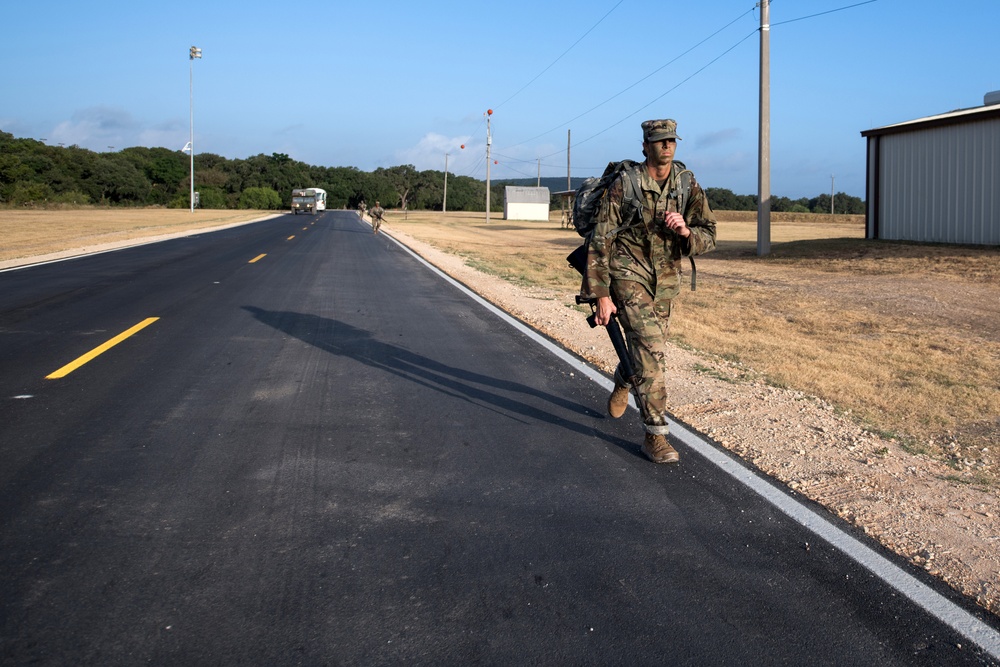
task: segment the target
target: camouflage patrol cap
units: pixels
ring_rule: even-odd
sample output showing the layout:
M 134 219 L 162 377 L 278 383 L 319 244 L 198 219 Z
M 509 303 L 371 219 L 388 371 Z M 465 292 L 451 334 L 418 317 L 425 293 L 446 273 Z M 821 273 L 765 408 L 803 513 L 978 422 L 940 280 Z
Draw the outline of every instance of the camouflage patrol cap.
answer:
M 647 120 L 641 124 L 643 131 L 643 139 L 645 142 L 658 141 L 669 138 L 680 139 L 676 133 L 677 124 L 675 120 L 669 119 L 661 120 Z

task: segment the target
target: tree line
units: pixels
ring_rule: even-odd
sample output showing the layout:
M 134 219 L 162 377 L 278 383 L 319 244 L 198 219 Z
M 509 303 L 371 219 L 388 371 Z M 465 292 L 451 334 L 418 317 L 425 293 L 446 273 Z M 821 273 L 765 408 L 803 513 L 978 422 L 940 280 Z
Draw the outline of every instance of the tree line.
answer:
M 162 148 L 131 147 L 103 154 L 75 146 L 51 146 L 39 141 L 0 132 L 0 202 L 8 205 L 27 206 L 55 203 L 84 205 L 189 207 L 190 203 L 190 158 L 186 153 Z M 370 205 L 377 200 L 385 206 L 418 210 L 441 210 L 444 198 L 444 172 L 435 170 L 418 171 L 410 164 L 364 172 L 354 167 L 318 167 L 294 160 L 284 153 L 260 154 L 244 159 L 230 159 L 211 153 L 194 155 L 195 185 L 201 208 L 289 209 L 293 188 L 316 187 L 326 190 L 329 208 L 357 208 L 362 200 Z M 472 177 L 448 174 L 447 209 L 454 211 L 483 210 L 487 184 Z M 706 189 L 712 207 L 719 210 L 756 210 L 756 197 L 717 188 Z M 789 200 L 779 197 L 772 200 L 772 210 L 830 212 L 829 194 L 812 199 Z M 862 200 L 841 193 L 835 197 L 837 213 L 864 213 Z M 505 184 L 525 184 L 518 180 L 491 182 L 491 211 L 502 211 Z M 562 200 L 553 195 L 552 208 L 562 207 Z M 574 188 L 584 179 L 574 179 Z
M 76 146 L 58 147 L 0 132 L 0 202 L 12 205 L 37 205 L 46 203 L 85 204 L 120 206 L 161 206 L 183 208 L 190 206 L 190 158 L 186 153 L 162 148 L 133 147 L 114 152 L 99 153 Z M 356 208 L 362 200 L 371 205 L 377 200 L 386 206 L 415 209 L 441 210 L 444 194 L 444 171 L 417 171 L 411 164 L 365 172 L 353 167 L 318 167 L 294 160 L 285 154 L 258 155 L 243 159 L 230 159 L 211 153 L 201 153 L 194 156 L 195 185 L 201 208 L 289 208 L 294 188 L 317 187 L 327 191 L 329 208 Z M 452 210 L 481 210 L 485 201 L 485 182 L 449 173 L 447 209 Z
M 771 198 L 770 210 L 776 212 L 805 213 L 831 213 L 831 194 L 821 194 L 816 197 L 793 199 L 779 196 Z M 757 211 L 758 199 L 757 195 L 738 195 L 727 189 L 706 187 L 705 190 L 713 210 L 742 211 Z M 840 192 L 833 195 L 833 214 L 865 214 L 865 203 L 863 199 Z

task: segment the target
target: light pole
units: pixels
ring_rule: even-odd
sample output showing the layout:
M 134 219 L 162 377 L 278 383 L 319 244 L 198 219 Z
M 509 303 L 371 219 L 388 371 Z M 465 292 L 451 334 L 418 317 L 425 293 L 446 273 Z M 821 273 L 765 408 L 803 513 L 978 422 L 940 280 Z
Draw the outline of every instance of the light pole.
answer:
M 448 167 L 448 160 L 449 154 L 445 152 L 445 160 L 444 183 L 444 189 L 443 200 L 442 215 L 446 214 L 447 196 Z
M 485 223 L 490 224 L 490 169 L 491 149 L 492 139 L 490 129 L 490 118 L 493 112 L 493 109 L 488 109 L 486 114 L 487 126 L 486 159 L 486 216 Z
M 190 157 L 190 210 L 193 214 L 195 204 L 194 181 L 194 158 L 193 135 L 193 59 L 202 59 L 202 52 L 200 48 L 191 45 L 189 53 L 190 67 L 189 83 L 190 93 L 190 135 L 189 139 Z

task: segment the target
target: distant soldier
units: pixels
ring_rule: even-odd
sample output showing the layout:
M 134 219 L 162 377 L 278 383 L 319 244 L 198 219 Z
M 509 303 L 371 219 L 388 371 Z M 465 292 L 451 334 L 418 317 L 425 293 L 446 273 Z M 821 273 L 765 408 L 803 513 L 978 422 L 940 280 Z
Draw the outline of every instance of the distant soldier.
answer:
M 359 213 L 359 217 L 363 220 L 367 209 L 367 205 L 365 201 L 361 199 L 358 209 Z
M 379 201 L 377 200 L 374 208 L 371 209 L 370 214 L 371 215 L 373 232 L 375 234 L 379 234 L 379 229 L 383 221 L 383 217 L 385 212 L 381 206 Z

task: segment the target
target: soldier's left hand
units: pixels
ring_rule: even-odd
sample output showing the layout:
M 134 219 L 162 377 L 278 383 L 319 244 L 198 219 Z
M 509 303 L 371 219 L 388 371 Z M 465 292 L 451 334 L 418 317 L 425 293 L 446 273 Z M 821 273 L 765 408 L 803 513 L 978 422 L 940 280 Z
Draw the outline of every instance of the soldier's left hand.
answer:
M 682 237 L 686 237 L 690 236 L 690 230 L 687 226 L 682 215 L 676 212 L 667 212 L 665 214 L 664 223 L 666 228 L 673 231 Z

